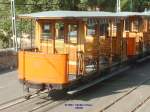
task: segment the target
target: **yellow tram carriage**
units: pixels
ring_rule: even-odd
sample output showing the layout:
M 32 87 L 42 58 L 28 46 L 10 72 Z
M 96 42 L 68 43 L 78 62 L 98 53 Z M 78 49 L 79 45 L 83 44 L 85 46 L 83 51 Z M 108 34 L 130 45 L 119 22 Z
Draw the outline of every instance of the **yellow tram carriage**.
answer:
M 100 74 L 98 77 L 100 78 L 102 70 L 106 68 L 110 68 L 119 63 L 119 64 L 127 61 L 131 58 L 148 51 L 149 47 L 150 38 L 149 27 L 149 20 L 147 15 L 143 13 L 122 12 L 118 13 L 107 12 L 89 11 L 46 11 L 48 12 L 43 12 L 28 14 L 19 15 L 19 19 L 30 19 L 34 20 L 35 26 L 35 36 L 34 47 L 29 49 L 24 48 L 20 48 L 19 55 L 19 79 L 26 84 L 30 83 L 31 84 L 42 85 L 50 87 L 55 89 L 62 88 L 79 79 L 89 76 L 94 76 L 95 73 Z M 147 26 L 145 29 L 145 25 Z

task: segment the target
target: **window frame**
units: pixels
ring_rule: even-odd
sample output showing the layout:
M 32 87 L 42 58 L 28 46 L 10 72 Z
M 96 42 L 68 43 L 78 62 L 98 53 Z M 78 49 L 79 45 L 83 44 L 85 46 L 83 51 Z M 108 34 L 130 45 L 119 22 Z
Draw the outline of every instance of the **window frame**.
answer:
M 43 20 L 38 22 L 40 23 L 40 40 L 45 41 L 51 40 L 55 37 L 52 36 L 54 36 L 53 27 L 53 22 L 46 20 L 45 21 Z M 49 36 L 47 38 L 43 38 L 45 37 L 41 34 L 43 34 L 44 26 L 45 25 L 49 25 L 50 29 L 49 27 Z
M 88 27 L 90 24 L 87 24 L 86 27 L 86 36 L 92 36 L 92 37 L 96 36 L 96 28 L 96 24 L 92 24 L 90 25 L 94 25 L 94 28 L 91 30 L 95 30 L 94 33 L 95 34 L 88 34 L 89 27 Z
M 74 23 L 72 22 L 68 23 L 67 24 L 67 43 L 72 44 L 78 44 L 79 31 L 79 24 L 75 22 Z M 76 43 L 74 43 L 70 41 L 69 30 L 69 25 L 77 25 L 77 29 L 76 32 L 77 30 L 76 38 L 76 40 L 77 38 Z

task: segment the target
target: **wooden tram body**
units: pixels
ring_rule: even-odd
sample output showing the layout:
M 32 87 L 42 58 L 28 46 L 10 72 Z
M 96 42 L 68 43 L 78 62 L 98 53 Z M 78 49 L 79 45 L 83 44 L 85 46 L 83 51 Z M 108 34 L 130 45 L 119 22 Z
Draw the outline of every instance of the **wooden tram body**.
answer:
M 149 19 L 147 15 L 134 13 L 130 13 L 120 12 L 119 14 L 115 13 L 105 12 L 99 12 L 77 11 L 51 11 L 47 12 L 43 12 L 30 14 L 20 15 L 19 18 L 24 19 L 30 19 L 34 20 L 35 27 L 35 31 L 34 48 L 27 49 L 21 48 L 19 52 L 19 79 L 28 85 L 28 83 L 33 84 L 40 85 L 44 85 L 55 89 L 56 85 L 62 89 L 70 84 L 74 81 L 81 79 L 90 75 L 94 75 L 96 73 L 101 75 L 101 71 L 106 68 L 111 68 L 114 64 L 119 63 L 125 62 L 132 58 L 145 53 L 149 51 L 148 50 L 150 45 L 150 36 Z

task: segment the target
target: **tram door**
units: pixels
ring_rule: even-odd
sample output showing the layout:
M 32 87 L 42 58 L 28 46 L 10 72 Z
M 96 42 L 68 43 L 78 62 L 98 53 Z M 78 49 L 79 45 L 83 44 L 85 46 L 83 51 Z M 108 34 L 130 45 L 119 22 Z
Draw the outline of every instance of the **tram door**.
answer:
M 69 69 L 68 70 L 70 75 L 76 75 L 77 73 L 77 55 L 78 41 L 78 25 L 76 24 L 68 24 L 68 32 L 67 30 L 68 35 L 67 33 L 68 39 L 67 37 L 68 43 L 68 49 L 69 59 L 68 63 L 69 65 Z

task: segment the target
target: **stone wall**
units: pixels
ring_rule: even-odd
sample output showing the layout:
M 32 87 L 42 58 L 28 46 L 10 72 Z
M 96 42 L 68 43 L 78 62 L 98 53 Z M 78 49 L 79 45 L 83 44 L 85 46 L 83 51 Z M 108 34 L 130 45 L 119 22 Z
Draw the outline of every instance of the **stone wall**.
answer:
M 0 69 L 16 69 L 17 67 L 17 61 L 18 61 L 17 57 L 17 53 L 11 49 L 4 49 L 6 50 L 1 49 L 0 52 Z

